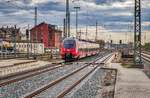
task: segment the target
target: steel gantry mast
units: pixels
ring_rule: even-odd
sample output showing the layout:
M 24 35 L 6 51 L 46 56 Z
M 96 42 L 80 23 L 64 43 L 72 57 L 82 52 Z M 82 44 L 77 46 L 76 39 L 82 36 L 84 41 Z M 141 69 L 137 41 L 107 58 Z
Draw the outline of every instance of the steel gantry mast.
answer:
M 66 0 L 66 31 L 67 37 L 70 37 L 70 15 L 69 4 L 69 0 Z
M 134 64 L 137 65 L 142 65 L 141 52 L 141 0 L 135 0 L 135 5 L 134 20 Z

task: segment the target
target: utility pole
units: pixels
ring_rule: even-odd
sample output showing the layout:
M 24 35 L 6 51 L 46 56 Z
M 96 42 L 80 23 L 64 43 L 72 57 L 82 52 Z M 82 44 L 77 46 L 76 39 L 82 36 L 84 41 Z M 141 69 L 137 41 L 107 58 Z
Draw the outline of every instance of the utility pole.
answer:
M 1 58 L 3 58 L 3 39 L 0 39 L 1 47 Z
M 145 31 L 144 40 L 144 44 L 148 41 L 146 39 L 148 38 L 146 37 L 147 35 Z
M 26 33 L 27 45 L 27 57 L 29 60 L 29 26 L 28 24 L 28 30 L 27 28 Z
M 88 26 L 86 24 L 86 40 L 88 40 Z
M 16 59 L 16 34 L 17 30 L 16 29 L 16 24 L 14 27 L 14 56 Z
M 76 10 L 76 38 L 79 38 L 78 29 L 78 12 L 80 9 L 81 8 L 77 6 L 73 8 Z
M 37 26 L 36 28 L 37 24 L 37 7 L 35 7 L 35 36 L 34 47 L 34 59 L 36 59 L 36 52 L 35 51 L 36 51 L 35 47 L 36 49 L 37 41 Z
M 98 29 L 98 23 L 96 19 L 96 32 L 95 37 L 95 41 L 97 41 Z
M 66 29 L 67 37 L 70 37 L 70 15 L 69 4 L 69 0 L 66 0 Z
M 81 34 L 82 32 L 80 28 L 79 39 L 81 39 Z
M 142 65 L 141 50 L 141 0 L 135 0 L 135 5 L 134 20 L 134 64 L 136 65 L 140 65 L 137 67 L 144 67 Z
M 67 37 L 66 28 L 66 19 L 64 17 L 63 24 L 63 29 L 64 35 L 63 33 L 63 38 L 66 38 Z

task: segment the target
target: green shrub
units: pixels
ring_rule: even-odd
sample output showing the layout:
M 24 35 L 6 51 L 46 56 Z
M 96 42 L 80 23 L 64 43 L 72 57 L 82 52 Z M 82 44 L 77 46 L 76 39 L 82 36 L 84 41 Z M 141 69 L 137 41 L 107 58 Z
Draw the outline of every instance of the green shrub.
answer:
M 145 50 L 150 51 L 150 43 L 145 43 L 144 48 Z

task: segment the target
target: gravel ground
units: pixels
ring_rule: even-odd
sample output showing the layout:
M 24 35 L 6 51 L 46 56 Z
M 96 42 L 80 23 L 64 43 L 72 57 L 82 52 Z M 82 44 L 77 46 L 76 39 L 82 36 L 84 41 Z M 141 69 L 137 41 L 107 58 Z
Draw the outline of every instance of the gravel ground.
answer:
M 69 87 L 74 83 L 80 79 L 82 78 L 80 77 L 82 77 L 88 73 L 94 68 L 96 67 L 90 66 L 88 67 L 87 67 L 73 75 L 64 80 L 52 87 L 44 91 L 37 96 L 33 98 L 56 98 L 57 96 L 58 95 L 63 91 Z
M 107 70 L 97 69 L 98 70 L 94 70 L 96 71 L 88 77 L 78 85 L 66 95 L 62 98 L 113 98 L 113 95 L 109 96 L 110 97 L 103 96 L 103 94 L 105 91 L 106 86 L 104 86 L 104 79 L 107 73 L 111 71 Z M 114 85 L 113 87 L 109 86 L 106 87 L 108 87 L 107 89 L 108 91 L 113 89 Z M 112 83 L 115 81 L 110 82 Z
M 80 67 L 84 65 L 71 64 L 73 65 L 69 65 L 59 68 L 58 68 L 49 72 L 43 73 L 39 75 L 35 76 L 31 78 L 27 78 L 27 79 L 16 82 L 2 87 L 0 87 L 0 98 L 20 98 L 26 94 L 29 93 L 34 90 L 52 81 L 53 80 L 54 80 L 66 74 L 67 74 Z M 103 56 L 103 54 L 100 55 Z
M 84 75 L 91 70 L 92 67 L 87 67 L 89 68 L 86 68 L 80 72 L 79 72 L 76 74 L 64 80 L 60 83 L 48 89 L 37 96 L 33 98 L 56 98 L 56 97 L 60 92 L 65 91 L 63 90 L 67 88 L 76 81 L 78 80 Z M 97 92 L 96 91 L 101 87 L 99 87 L 100 85 L 99 84 L 101 79 L 100 78 L 102 77 L 96 77 L 101 75 L 100 74 L 99 72 L 101 71 L 97 71 L 97 73 L 95 75 L 91 76 L 93 78 L 89 80 L 90 81 L 86 83 L 88 84 L 85 84 L 83 92 L 81 89 L 81 93 L 80 91 L 78 96 L 77 94 L 77 97 L 74 98 L 92 98 L 88 96 L 95 96 Z M 71 96 L 67 96 L 66 98 L 71 98 Z M 98 61 L 96 62 L 101 62 L 102 60 L 102 59 Z M 88 95 L 87 93 L 85 94 L 83 94 L 83 93 L 86 92 L 88 92 Z M 84 81 L 83 83 L 85 83 Z M 82 94 L 83 96 L 81 96 Z M 85 97 L 84 95 L 86 95 Z
M 65 96 L 63 97 L 66 98 L 92 98 L 97 95 L 98 92 L 97 92 L 100 88 L 101 90 L 101 83 L 100 85 L 101 81 L 101 75 L 103 72 L 98 69 L 97 70 L 83 81 L 71 91 Z

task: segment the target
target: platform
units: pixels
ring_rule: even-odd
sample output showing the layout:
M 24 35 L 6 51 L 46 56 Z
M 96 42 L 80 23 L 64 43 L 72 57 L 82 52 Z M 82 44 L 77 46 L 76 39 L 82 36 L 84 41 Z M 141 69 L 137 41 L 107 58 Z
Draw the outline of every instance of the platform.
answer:
M 124 68 L 118 63 L 112 63 L 112 67 L 118 69 L 118 73 L 116 85 L 115 94 L 115 98 L 150 98 L 150 79 L 141 71 L 143 70 L 131 68 L 130 69 L 128 68 Z
M 33 61 L 35 60 L 25 60 L 13 59 L 9 59 L 7 60 L 0 60 L 0 68 L 5 67 L 11 66 L 17 63 L 20 63 Z

